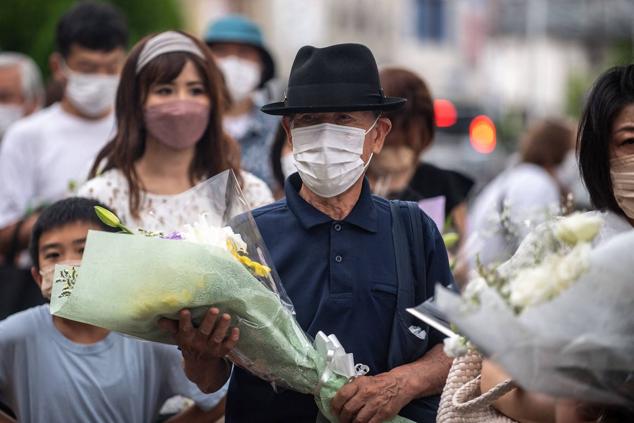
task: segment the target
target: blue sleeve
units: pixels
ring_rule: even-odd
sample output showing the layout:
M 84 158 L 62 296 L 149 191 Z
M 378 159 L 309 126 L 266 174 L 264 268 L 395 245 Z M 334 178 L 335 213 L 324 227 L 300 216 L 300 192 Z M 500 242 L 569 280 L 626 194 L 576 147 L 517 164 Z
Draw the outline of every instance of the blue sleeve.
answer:
M 36 336 L 46 336 L 40 332 L 44 330 L 33 323 L 33 315 L 37 309 L 29 309 L 10 316 L 0 322 L 0 400 L 7 403 L 14 392 L 16 380 L 23 382 L 26 377 L 26 373 L 30 354 L 27 355 L 28 347 L 35 347 L 30 341 Z

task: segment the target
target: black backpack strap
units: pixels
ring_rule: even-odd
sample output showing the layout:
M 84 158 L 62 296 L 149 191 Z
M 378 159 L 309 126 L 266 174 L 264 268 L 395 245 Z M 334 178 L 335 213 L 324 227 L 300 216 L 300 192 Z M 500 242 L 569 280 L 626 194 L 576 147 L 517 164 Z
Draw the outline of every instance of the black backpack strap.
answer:
M 429 328 L 423 325 L 406 312 L 406 308 L 413 307 L 424 301 L 426 292 L 426 256 L 423 235 L 424 229 L 420 211 L 416 203 L 395 200 L 390 202 L 392 221 L 392 232 L 395 256 L 398 288 L 397 293 L 397 305 L 393 321 L 392 330 L 388 354 L 388 367 L 393 368 L 414 361 L 425 353 L 429 339 Z M 414 400 L 401 410 L 399 414 L 417 422 L 426 423 L 435 422 L 439 399 L 438 395 Z M 418 331 L 412 330 L 418 326 L 422 326 Z M 421 338 L 423 330 L 426 335 Z
M 405 202 L 412 230 L 411 233 L 410 250 L 413 260 L 413 267 L 415 276 L 418 283 L 414 284 L 415 294 L 415 306 L 422 302 L 427 298 L 426 291 L 426 283 L 424 283 L 426 279 L 425 262 L 425 246 L 423 238 L 423 226 L 421 218 L 421 213 L 418 204 L 413 202 Z
M 416 203 L 400 201 L 391 201 L 390 205 L 392 217 L 392 232 L 396 266 L 397 286 L 397 303 L 392 328 L 388 361 L 389 367 L 395 367 L 411 361 L 422 355 L 426 349 L 428 337 L 422 335 L 423 331 L 428 334 L 428 328 L 415 329 L 421 325 L 405 309 L 413 307 L 424 301 L 426 275 L 425 266 L 425 257 L 421 216 Z

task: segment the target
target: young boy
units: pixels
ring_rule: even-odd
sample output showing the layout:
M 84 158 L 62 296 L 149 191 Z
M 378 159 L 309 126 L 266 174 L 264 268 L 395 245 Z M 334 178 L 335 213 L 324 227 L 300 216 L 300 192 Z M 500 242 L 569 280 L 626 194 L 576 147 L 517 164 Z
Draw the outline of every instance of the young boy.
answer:
M 213 394 L 205 395 L 192 383 L 188 381 L 183 371 L 181 355 L 175 346 L 141 341 L 100 328 L 51 315 L 47 304 L 23 311 L 0 322 L 0 400 L 11 408 L 20 422 L 132 422 L 147 423 L 155 420 L 164 401 L 175 395 L 182 395 L 193 399 L 196 404 L 169 420 L 173 422 L 214 421 L 222 415 L 224 388 Z M 94 206 L 102 204 L 96 201 L 82 198 L 69 198 L 53 204 L 42 212 L 33 229 L 30 252 L 34 264 L 32 273 L 44 296 L 50 300 L 54 264 L 72 264 L 81 261 L 88 230 L 113 230 L 101 224 L 94 211 Z M 12 421 L 0 412 L 0 422 Z

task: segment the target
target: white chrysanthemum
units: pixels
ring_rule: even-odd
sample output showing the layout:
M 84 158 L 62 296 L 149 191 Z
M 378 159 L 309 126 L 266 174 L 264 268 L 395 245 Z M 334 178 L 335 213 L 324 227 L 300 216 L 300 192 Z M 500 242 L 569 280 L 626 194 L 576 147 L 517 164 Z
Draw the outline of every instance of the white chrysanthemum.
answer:
M 468 341 L 464 337 L 459 335 L 455 335 L 444 339 L 444 343 L 443 350 L 445 354 L 449 357 L 454 358 L 462 356 L 466 354 L 468 349 Z
M 199 220 L 192 225 L 185 225 L 183 232 L 181 234 L 184 240 L 191 242 L 221 248 L 227 250 L 227 241 L 231 239 L 239 252 L 245 252 L 248 247 L 240 235 L 234 233 L 231 227 L 219 227 L 210 225 L 205 214 L 199 216 Z
M 580 242 L 589 242 L 593 240 L 599 232 L 604 221 L 599 216 L 591 215 L 587 213 L 575 213 L 558 221 L 555 226 L 554 231 L 556 237 L 570 245 L 574 245 Z
M 513 306 L 522 308 L 540 303 L 546 300 L 551 292 L 555 277 L 553 270 L 552 260 L 547 259 L 538 266 L 531 268 L 526 268 L 519 271 L 515 277 L 511 280 L 509 285 L 510 291 L 510 301 Z
M 591 247 L 589 243 L 585 242 L 576 245 L 569 253 L 564 256 L 557 262 L 556 267 L 557 280 L 561 289 L 566 289 L 586 271 L 587 271 L 590 257 Z
M 510 301 L 512 305 L 521 309 L 530 306 L 536 305 L 552 299 L 571 286 L 588 268 L 591 247 L 589 243 L 584 242 L 577 245 L 567 254 L 563 256 L 553 255 L 546 257 L 542 263 L 535 267 L 522 269 L 510 282 Z
M 466 286 L 464 292 L 464 297 L 470 300 L 478 299 L 480 295 L 488 286 L 486 280 L 482 277 L 478 277 L 471 280 Z

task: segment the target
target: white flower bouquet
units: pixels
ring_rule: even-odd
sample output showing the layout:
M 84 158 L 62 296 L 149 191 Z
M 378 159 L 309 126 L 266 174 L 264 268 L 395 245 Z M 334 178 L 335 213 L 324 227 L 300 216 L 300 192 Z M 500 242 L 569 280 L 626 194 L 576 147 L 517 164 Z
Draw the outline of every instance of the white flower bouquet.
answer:
M 436 290 L 436 305 L 463 337 L 456 335 L 446 342 L 446 351 L 458 355 L 465 353 L 470 344 L 503 367 L 518 385 L 526 389 L 558 396 L 605 403 L 634 404 L 634 268 L 634 231 L 620 235 L 598 246 L 591 245 L 601 227 L 602 219 L 590 214 L 577 214 L 543 224 L 526 239 L 512 258 L 496 269 L 480 269 L 480 276 L 469 284 L 461 296 L 440 287 Z
M 334 422 L 329 403 L 340 387 L 357 374 L 352 356 L 346 352 L 334 337 L 319 336 L 314 346 L 295 320 L 293 308 L 282 287 L 254 221 L 242 197 L 235 177 L 228 171 L 207 181 L 195 189 L 209 194 L 208 200 L 211 204 L 197 222 L 185 226 L 180 232 L 166 234 L 126 228 L 113 213 L 104 209 L 96 210 L 103 222 L 121 229 L 125 234 L 90 231 L 80 268 L 58 267 L 55 274 L 51 302 L 51 311 L 54 315 L 102 327 L 150 341 L 173 343 L 172 338 L 157 327 L 159 318 L 177 319 L 179 310 L 191 309 L 194 324 L 199 324 L 208 308 L 216 307 L 232 316 L 232 324 L 240 329 L 240 341 L 228 357 L 236 364 L 265 380 L 307 394 L 313 394 L 323 414 Z M 398 417 L 395 422 L 406 422 Z

